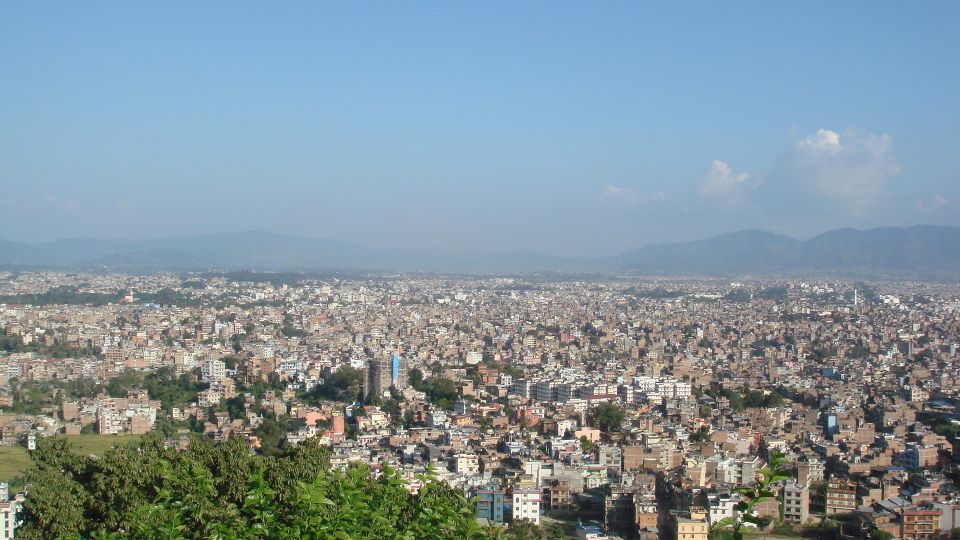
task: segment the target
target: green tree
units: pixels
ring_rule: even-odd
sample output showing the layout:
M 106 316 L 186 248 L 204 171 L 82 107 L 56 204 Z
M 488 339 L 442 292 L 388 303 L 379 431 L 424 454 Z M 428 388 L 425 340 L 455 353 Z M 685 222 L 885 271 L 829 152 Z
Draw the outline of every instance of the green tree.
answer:
M 773 451 L 768 465 L 758 471 L 759 479 L 753 487 L 738 488 L 737 492 L 744 496 L 745 500 L 738 502 L 734 508 L 734 516 L 722 519 L 713 525 L 712 530 L 718 533 L 730 532 L 734 540 L 742 540 L 748 528 L 746 524 L 764 525 L 762 519 L 754 515 L 754 510 L 757 505 L 766 501 L 775 500 L 776 496 L 772 490 L 774 484 L 788 480 L 790 476 L 788 465 L 782 453 Z
M 234 397 L 226 399 L 226 408 L 231 419 L 242 419 L 246 418 L 245 400 L 241 394 Z
M 602 431 L 607 432 L 618 431 L 625 417 L 625 413 L 623 409 L 617 405 L 612 403 L 602 403 L 595 408 L 591 416 L 592 424 Z
M 364 372 L 362 370 L 346 366 L 326 377 L 323 383 L 315 387 L 303 397 L 306 401 L 314 403 L 324 400 L 351 402 L 358 401 L 362 393 Z
M 587 435 L 582 435 L 580 438 L 581 447 L 583 451 L 589 453 L 593 451 L 594 445 L 592 441 L 585 436 Z
M 423 372 L 418 368 L 411 368 L 408 373 L 408 381 L 414 389 L 420 390 L 423 380 Z
M 218 443 L 198 436 L 183 452 L 167 448 L 159 437 L 151 433 L 136 446 L 118 446 L 96 459 L 75 454 L 63 437 L 43 438 L 31 456 L 32 463 L 28 475 L 32 485 L 23 507 L 18 537 L 29 540 L 54 538 L 143 539 L 209 539 L 264 540 L 270 538 L 324 539 L 329 538 L 454 538 L 477 539 L 503 536 L 478 526 L 474 506 L 461 491 L 439 482 L 430 472 L 419 479 L 423 486 L 413 495 L 398 472 L 385 465 L 377 476 L 365 465 L 353 465 L 344 470 L 330 470 L 327 450 L 314 438 L 291 448 L 282 448 L 268 456 L 253 454 L 242 438 Z
M 527 520 L 513 520 L 508 526 L 506 530 L 506 538 L 509 540 L 541 540 L 543 535 L 540 527 L 531 521 Z
M 261 443 L 261 451 L 266 454 L 271 454 L 278 449 L 289 428 L 289 423 L 288 419 L 282 417 L 276 419 L 267 417 L 262 419 L 259 425 L 252 432 L 259 438 Z

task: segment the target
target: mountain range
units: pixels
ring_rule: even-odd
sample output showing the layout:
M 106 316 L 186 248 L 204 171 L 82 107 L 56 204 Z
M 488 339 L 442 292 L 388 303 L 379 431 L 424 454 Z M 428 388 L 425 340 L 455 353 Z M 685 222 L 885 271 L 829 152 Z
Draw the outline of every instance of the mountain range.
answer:
M 829 231 L 804 241 L 760 230 L 745 230 L 691 242 L 649 245 L 616 256 L 592 258 L 554 256 L 530 251 L 449 253 L 410 249 L 379 249 L 353 243 L 319 239 L 306 239 L 260 231 L 135 240 L 67 239 L 35 244 L 0 240 L 0 265 L 8 269 L 47 269 L 127 272 L 233 270 L 284 271 L 361 271 L 475 273 L 581 273 L 726 276 L 733 275 L 835 275 L 857 277 L 900 277 L 953 278 L 960 276 L 960 227 L 916 226 L 905 228 L 889 227 L 866 230 L 842 229 Z

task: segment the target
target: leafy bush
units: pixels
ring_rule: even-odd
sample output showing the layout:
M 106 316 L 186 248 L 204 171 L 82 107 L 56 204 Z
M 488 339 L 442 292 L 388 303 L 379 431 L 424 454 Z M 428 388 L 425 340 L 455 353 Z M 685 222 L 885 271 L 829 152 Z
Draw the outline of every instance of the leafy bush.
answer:
M 428 476 L 421 477 L 423 484 L 417 494 L 411 494 L 400 474 L 385 465 L 378 474 L 360 463 L 342 471 L 330 471 L 327 449 L 312 440 L 273 456 L 254 455 L 243 441 L 236 440 L 215 444 L 197 437 L 184 452 L 170 449 L 156 435 L 146 436 L 139 446 L 117 446 L 98 459 L 80 456 L 71 451 L 64 438 L 42 439 L 31 456 L 33 463 L 27 477 L 31 483 L 21 516 L 24 522 L 17 532 L 20 539 L 80 538 L 113 539 L 126 538 L 149 539 L 252 539 L 281 538 L 315 539 L 414 538 L 486 538 L 501 534 L 478 526 L 474 508 L 461 492 Z

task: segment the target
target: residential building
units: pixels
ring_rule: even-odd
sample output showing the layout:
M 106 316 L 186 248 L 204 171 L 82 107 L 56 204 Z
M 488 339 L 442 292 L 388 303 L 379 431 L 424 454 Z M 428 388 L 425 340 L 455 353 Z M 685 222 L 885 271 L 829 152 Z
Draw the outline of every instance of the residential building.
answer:
M 537 489 L 530 489 L 514 487 L 512 491 L 512 502 L 511 511 L 513 520 L 528 520 L 538 525 L 540 521 L 540 512 L 541 492 Z

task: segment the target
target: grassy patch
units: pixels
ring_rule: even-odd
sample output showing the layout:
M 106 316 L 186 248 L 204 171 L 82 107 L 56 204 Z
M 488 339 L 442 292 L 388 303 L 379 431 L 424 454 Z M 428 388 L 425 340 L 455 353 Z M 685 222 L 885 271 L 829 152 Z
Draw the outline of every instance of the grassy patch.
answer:
M 137 435 L 123 435 L 125 436 L 111 435 L 86 434 L 66 437 L 73 451 L 82 455 L 101 455 L 109 449 L 116 445 L 139 441 L 141 437 Z
M 139 441 L 140 436 L 121 436 L 89 434 L 66 437 L 72 448 L 79 455 L 101 455 L 114 445 Z M 23 474 L 30 464 L 30 460 L 27 450 L 21 446 L 15 447 L 0 447 L 0 481 L 10 482 Z
M 0 481 L 4 481 L 9 482 L 22 475 L 31 462 L 25 448 L 21 447 L 4 447 L 0 449 Z

